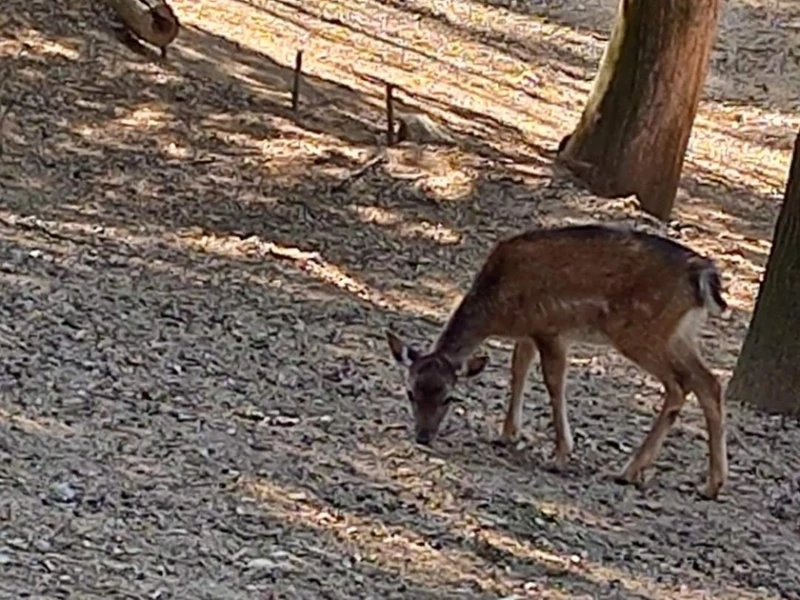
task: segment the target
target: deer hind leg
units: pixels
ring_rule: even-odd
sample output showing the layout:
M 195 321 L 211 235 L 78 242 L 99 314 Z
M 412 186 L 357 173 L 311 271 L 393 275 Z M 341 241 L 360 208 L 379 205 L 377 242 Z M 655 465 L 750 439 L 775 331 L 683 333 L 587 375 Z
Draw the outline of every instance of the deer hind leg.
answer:
M 700 494 L 709 499 L 715 499 L 726 481 L 728 474 L 728 465 L 725 423 L 725 410 L 720 383 L 716 377 L 704 364 L 698 354 L 694 353 L 685 361 L 690 374 L 689 385 L 696 396 L 704 414 L 708 435 L 709 469 L 707 484 Z
M 627 483 L 641 483 L 643 471 L 650 465 L 660 452 L 666 437 L 678 416 L 685 402 L 686 391 L 680 384 L 676 373 L 671 376 L 663 377 L 662 382 L 665 389 L 662 406 L 649 432 L 640 446 L 629 459 L 619 476 L 620 480 Z
M 631 347 L 626 345 L 618 346 L 618 350 L 625 356 L 662 382 L 664 393 L 661 408 L 648 433 L 638 449 L 634 451 L 624 467 L 617 477 L 619 481 L 627 483 L 641 483 L 644 470 L 653 462 L 659 453 L 666 437 L 678 416 L 686 400 L 686 378 L 675 365 L 675 361 L 670 351 L 654 352 L 652 348 L 637 344 Z
M 567 359 L 566 346 L 561 338 L 556 337 L 552 338 L 537 338 L 536 342 L 540 355 L 541 366 L 544 382 L 547 389 L 551 404 L 553 422 L 555 430 L 555 446 L 553 456 L 554 462 L 552 466 L 557 470 L 563 470 L 568 463 L 573 447 L 573 438 L 568 420 L 565 393 L 565 384 L 567 365 Z
M 514 442 L 518 436 L 521 424 L 524 401 L 523 396 L 526 379 L 531 363 L 536 354 L 536 347 L 532 339 L 523 339 L 516 342 L 513 350 L 512 361 L 511 395 L 501 432 L 500 441 L 505 444 Z

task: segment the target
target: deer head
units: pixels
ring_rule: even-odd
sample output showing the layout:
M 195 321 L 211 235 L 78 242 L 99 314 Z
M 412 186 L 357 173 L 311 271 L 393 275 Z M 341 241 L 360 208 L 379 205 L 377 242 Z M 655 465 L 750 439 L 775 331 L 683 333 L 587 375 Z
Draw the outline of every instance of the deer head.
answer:
M 426 354 L 407 344 L 388 330 L 386 335 L 390 350 L 395 360 L 407 369 L 407 393 L 411 406 L 414 422 L 415 442 L 427 445 L 435 438 L 453 400 L 450 394 L 459 377 L 472 377 L 480 373 L 488 362 L 488 356 L 475 356 L 468 359 L 461 364 L 455 364 L 450 357 L 436 351 Z

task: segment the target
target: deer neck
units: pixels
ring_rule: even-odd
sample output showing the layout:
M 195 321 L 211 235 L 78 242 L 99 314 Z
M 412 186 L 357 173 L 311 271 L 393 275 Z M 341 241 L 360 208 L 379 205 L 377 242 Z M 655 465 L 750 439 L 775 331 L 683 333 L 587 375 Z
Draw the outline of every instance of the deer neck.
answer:
M 443 355 L 454 365 L 462 365 L 492 332 L 486 328 L 487 316 L 480 303 L 467 296 L 452 314 L 433 346 L 433 352 Z

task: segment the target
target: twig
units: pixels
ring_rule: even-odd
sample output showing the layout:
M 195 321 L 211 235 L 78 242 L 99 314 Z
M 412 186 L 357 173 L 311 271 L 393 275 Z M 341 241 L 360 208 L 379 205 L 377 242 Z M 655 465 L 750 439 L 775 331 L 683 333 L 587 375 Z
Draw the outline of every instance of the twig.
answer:
M 44 225 L 36 222 L 30 223 L 17 219 L 11 220 L 4 217 L 0 217 L 0 224 L 10 228 L 15 228 L 31 232 L 40 233 L 54 240 L 69 242 L 78 245 L 90 245 L 94 243 L 93 241 L 70 236 L 59 232 L 50 230 Z
M 730 423 L 727 424 L 727 429 L 731 436 L 737 443 L 742 450 L 749 455 L 754 456 L 755 454 L 749 447 L 748 443 L 746 441 L 743 437 L 738 427 Z M 770 461 L 768 461 L 773 468 L 776 468 L 774 464 Z
M 296 112 L 299 106 L 299 91 L 301 79 L 302 65 L 302 57 L 303 51 L 299 49 L 296 54 L 293 83 L 292 94 L 292 110 Z
M 336 192 L 341 191 L 351 183 L 363 176 L 368 171 L 372 168 L 386 161 L 387 159 L 385 152 L 380 152 L 380 153 L 368 161 L 331 188 L 332 191 Z

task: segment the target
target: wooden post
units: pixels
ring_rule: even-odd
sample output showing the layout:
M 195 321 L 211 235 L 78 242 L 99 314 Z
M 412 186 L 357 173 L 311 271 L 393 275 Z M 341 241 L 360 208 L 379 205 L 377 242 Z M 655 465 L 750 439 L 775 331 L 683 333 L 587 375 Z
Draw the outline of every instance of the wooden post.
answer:
M 296 112 L 299 106 L 299 90 L 301 78 L 302 66 L 302 59 L 303 51 L 299 49 L 296 53 L 292 94 L 292 110 Z
M 387 138 L 387 146 L 392 146 L 394 143 L 394 121 L 393 98 L 393 93 L 395 86 L 390 83 L 386 83 L 386 100 L 387 122 L 387 128 L 386 132 Z

